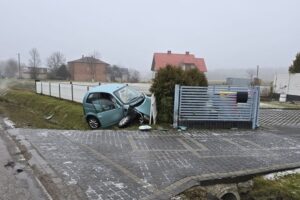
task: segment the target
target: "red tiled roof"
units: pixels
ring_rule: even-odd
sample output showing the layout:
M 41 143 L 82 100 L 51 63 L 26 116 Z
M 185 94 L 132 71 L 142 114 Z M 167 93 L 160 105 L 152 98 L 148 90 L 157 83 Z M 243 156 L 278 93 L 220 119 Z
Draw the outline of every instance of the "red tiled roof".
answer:
M 207 70 L 205 62 L 203 58 L 196 58 L 193 54 L 185 53 L 187 54 L 182 54 L 164 53 L 154 53 L 152 66 L 151 69 L 152 71 L 156 71 L 167 66 L 168 65 L 179 66 L 183 64 L 193 64 L 202 72 L 207 72 Z

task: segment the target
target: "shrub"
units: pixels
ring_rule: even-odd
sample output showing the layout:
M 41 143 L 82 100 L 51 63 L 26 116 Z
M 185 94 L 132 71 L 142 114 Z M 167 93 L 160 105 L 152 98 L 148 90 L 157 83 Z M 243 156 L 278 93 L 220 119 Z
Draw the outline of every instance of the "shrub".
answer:
M 171 123 L 173 119 L 174 96 L 175 88 L 175 84 L 194 86 L 207 86 L 207 80 L 205 75 L 197 69 L 193 69 L 185 71 L 178 67 L 169 65 L 163 68 L 158 71 L 151 87 L 150 90 L 156 96 L 158 115 L 158 121 L 163 122 Z

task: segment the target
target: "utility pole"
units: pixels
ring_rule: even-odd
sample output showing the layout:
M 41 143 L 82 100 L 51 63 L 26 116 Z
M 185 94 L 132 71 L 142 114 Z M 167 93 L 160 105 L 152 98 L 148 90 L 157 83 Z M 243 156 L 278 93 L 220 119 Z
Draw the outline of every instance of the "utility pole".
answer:
M 259 76 L 259 65 L 257 65 L 257 76 L 256 76 L 258 80 Z
M 18 53 L 18 61 L 19 75 L 19 79 L 21 79 L 21 72 L 20 59 L 20 53 Z

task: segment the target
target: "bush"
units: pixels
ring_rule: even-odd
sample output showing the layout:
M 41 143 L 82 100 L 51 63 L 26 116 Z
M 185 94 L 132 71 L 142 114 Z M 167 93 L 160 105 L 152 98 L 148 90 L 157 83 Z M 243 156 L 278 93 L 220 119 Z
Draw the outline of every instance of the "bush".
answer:
M 158 121 L 163 122 L 171 123 L 173 119 L 174 96 L 175 88 L 175 84 L 194 86 L 208 86 L 207 80 L 205 74 L 201 72 L 197 69 L 193 69 L 185 71 L 178 67 L 169 65 L 163 68 L 158 71 L 151 87 L 150 90 L 156 96 L 158 115 Z

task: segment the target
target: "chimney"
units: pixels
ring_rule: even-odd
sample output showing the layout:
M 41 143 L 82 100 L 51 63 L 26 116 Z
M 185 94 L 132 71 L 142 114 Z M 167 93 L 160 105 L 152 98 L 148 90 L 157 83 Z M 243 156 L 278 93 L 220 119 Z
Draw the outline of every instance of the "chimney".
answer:
M 186 51 L 185 54 L 188 55 L 191 53 L 188 51 Z
M 171 54 L 171 50 L 167 50 L 169 51 L 166 53 Z

